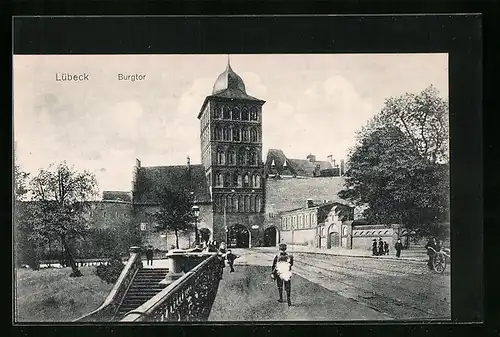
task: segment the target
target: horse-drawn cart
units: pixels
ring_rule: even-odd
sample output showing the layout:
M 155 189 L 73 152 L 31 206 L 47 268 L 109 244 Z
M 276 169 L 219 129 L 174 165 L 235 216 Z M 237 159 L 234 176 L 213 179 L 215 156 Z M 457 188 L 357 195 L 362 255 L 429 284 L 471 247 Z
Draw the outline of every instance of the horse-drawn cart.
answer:
M 451 253 L 450 249 L 446 248 L 441 249 L 437 251 L 432 247 L 428 247 L 428 249 L 431 253 L 432 255 L 431 259 L 432 265 L 433 270 L 436 272 L 440 274 L 444 272 L 448 263 L 450 262 L 451 257 Z

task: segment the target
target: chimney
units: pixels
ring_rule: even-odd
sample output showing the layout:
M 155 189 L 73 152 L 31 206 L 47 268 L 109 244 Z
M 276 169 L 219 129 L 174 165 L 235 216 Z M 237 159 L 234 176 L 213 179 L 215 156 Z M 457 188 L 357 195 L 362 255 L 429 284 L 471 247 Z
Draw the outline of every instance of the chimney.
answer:
M 190 158 L 188 154 L 187 159 L 187 165 L 190 166 Z
M 327 202 L 326 198 L 324 201 L 323 199 L 323 203 L 326 204 Z
M 345 171 L 345 164 L 343 158 L 340 162 L 340 166 L 339 175 L 342 176 L 344 175 Z
M 333 159 L 333 167 L 335 168 L 336 167 L 335 162 L 336 164 L 336 160 L 334 159 Z
M 310 208 L 314 206 L 313 200 L 311 199 L 307 199 L 306 204 L 306 208 Z
M 132 200 L 133 200 L 136 188 L 138 174 L 141 167 L 141 162 L 140 160 L 136 158 L 136 164 L 133 170 L 132 183 L 131 194 L 132 192 Z

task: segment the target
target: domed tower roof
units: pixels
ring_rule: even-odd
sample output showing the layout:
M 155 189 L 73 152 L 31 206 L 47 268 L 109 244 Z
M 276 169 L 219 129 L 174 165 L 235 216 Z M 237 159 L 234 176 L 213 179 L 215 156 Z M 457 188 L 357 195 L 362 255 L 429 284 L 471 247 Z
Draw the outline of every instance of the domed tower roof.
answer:
M 235 73 L 231 67 L 229 61 L 225 71 L 219 75 L 214 85 L 212 95 L 216 95 L 226 90 L 236 91 L 240 91 L 241 93 L 246 94 L 246 89 L 243 81 L 240 76 Z
M 240 100 L 247 101 L 252 101 L 257 104 L 263 105 L 265 101 L 251 96 L 246 93 L 245 85 L 241 77 L 235 73 L 230 64 L 229 60 L 226 68 L 224 72 L 219 75 L 213 87 L 212 95 L 206 97 L 204 102 L 198 114 L 198 119 L 200 118 L 205 108 L 208 101 L 212 99 L 236 101 Z

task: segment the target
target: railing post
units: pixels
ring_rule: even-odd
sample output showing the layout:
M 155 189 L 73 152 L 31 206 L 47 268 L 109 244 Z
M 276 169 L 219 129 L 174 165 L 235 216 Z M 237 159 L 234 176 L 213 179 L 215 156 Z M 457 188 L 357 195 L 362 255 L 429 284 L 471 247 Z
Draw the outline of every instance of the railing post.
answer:
M 131 258 L 135 255 L 136 255 L 135 264 L 139 265 L 139 268 L 142 268 L 143 266 L 141 258 L 141 254 L 142 248 L 137 246 L 133 246 L 129 248 L 130 258 Z
M 185 263 L 185 258 L 184 254 L 187 252 L 179 249 L 175 249 L 168 252 L 166 256 L 170 260 L 171 264 L 168 272 L 165 278 L 159 283 L 162 285 L 168 285 L 172 283 L 183 275 L 184 275 Z

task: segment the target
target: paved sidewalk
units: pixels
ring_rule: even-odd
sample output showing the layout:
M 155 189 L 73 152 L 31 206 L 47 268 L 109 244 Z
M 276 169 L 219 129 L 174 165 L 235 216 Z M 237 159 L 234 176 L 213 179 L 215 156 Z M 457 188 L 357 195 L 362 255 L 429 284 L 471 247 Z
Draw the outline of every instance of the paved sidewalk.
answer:
M 347 256 L 367 258 L 380 259 L 400 260 L 413 261 L 418 262 L 427 261 L 427 256 L 425 251 L 420 252 L 413 250 L 403 250 L 399 258 L 394 255 L 373 256 L 371 251 L 367 250 L 355 249 L 335 248 L 327 249 L 320 249 L 311 247 L 294 245 L 288 245 L 287 251 L 291 253 L 295 252 L 319 254 L 339 256 Z M 275 247 L 255 247 L 256 250 L 269 251 L 275 252 L 278 249 Z M 412 256 L 405 256 L 405 252 L 410 252 Z

